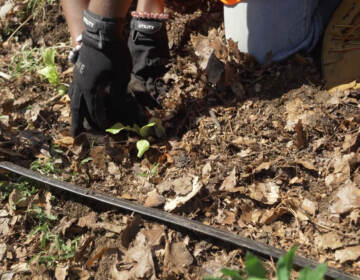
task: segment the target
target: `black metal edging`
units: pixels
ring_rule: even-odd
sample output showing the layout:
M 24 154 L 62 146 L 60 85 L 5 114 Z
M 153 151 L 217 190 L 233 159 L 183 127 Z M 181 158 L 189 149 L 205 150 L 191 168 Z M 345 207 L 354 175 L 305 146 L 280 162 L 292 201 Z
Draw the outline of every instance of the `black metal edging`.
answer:
M 286 253 L 285 251 L 247 238 L 241 237 L 233 233 L 202 224 L 202 223 L 195 221 L 157 209 L 143 206 L 139 204 L 129 201 L 123 199 L 115 198 L 97 191 L 90 190 L 65 182 L 45 176 L 31 170 L 22 167 L 12 163 L 4 161 L 0 163 L 0 168 L 20 175 L 46 185 L 55 189 L 78 195 L 82 197 L 93 200 L 125 210 L 131 211 L 141 215 L 147 217 L 170 224 L 228 243 L 244 248 L 262 255 L 266 255 L 277 259 Z M 330 267 L 327 268 L 326 276 L 336 279 L 343 280 L 359 280 L 359 278 Z M 294 258 L 294 265 L 301 267 L 315 267 L 319 264 L 312 260 L 296 255 Z

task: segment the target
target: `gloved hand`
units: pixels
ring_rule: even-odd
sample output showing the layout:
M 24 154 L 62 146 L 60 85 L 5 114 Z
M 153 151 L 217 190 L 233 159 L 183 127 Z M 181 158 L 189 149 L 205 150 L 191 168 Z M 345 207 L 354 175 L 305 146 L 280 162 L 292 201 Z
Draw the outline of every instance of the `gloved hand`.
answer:
M 119 40 L 117 36 L 121 24 L 120 19 L 106 18 L 95 15 L 86 10 L 84 13 L 84 22 L 85 28 L 82 38 L 82 44 L 77 61 L 74 68 L 73 80 L 69 92 L 71 101 L 70 105 L 72 117 L 71 133 L 74 137 L 81 133 L 84 129 L 83 122 L 85 118 L 89 124 L 93 129 L 100 130 L 104 130 L 110 127 L 114 122 L 129 119 L 133 122 L 139 122 L 136 115 L 139 109 L 133 101 L 126 94 L 126 88 L 130 78 L 131 64 L 129 53 L 124 43 Z
M 130 34 L 128 44 L 131 54 L 133 66 L 131 78 L 128 88 L 128 92 L 133 95 L 140 104 L 151 109 L 161 107 L 158 101 L 159 93 L 157 87 L 157 81 L 166 71 L 166 65 L 169 59 L 169 54 L 168 39 L 164 21 L 157 19 L 149 19 L 133 18 L 130 27 Z

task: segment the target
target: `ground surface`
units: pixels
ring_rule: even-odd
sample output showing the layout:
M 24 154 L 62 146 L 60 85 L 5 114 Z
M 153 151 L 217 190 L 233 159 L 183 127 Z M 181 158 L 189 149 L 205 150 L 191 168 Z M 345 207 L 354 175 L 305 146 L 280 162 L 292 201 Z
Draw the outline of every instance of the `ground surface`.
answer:
M 56 47 L 56 65 L 62 84 L 71 83 L 71 68 L 66 59 L 70 44 L 66 27 L 59 5 L 55 1 L 36 8 L 36 14 L 27 11 L 27 1 L 16 1 L 14 5 L 1 21 L 0 76 L 0 157 L 66 181 L 150 206 L 162 208 L 276 247 L 288 250 L 298 244 L 298 253 L 354 274 L 360 275 L 360 202 L 359 185 L 360 109 L 358 92 L 349 89 L 332 93 L 324 90 L 319 70 L 311 57 L 296 55 L 283 62 L 260 66 L 249 57 L 239 54 L 231 42 L 227 45 L 224 40 L 221 6 L 208 1 L 170 1 L 168 11 L 172 17 L 167 23 L 172 59 L 169 71 L 165 76 L 166 90 L 160 115 L 168 136 L 154 141 L 142 160 L 136 157 L 136 135 L 124 133 L 118 136 L 104 136 L 84 135 L 75 141 L 69 136 L 69 99 L 36 71 L 44 67 L 41 57 L 44 47 Z M 32 190 L 31 184 L 10 175 L 2 174 L 0 209 L 0 271 L 7 272 L 2 279 L 123 279 L 201 279 L 205 275 L 215 275 L 221 267 L 242 268 L 245 251 L 228 247 L 125 213 L 105 210 L 44 191 Z M 206 70 L 201 69 L 213 49 L 216 55 Z M 266 260 L 270 278 L 274 273 L 274 262 Z M 26 23 L 7 41 L 16 28 L 27 19 Z M 4 7 L 6 1 L 0 0 L 0 7 Z M 184 203 L 173 203 L 182 199 Z

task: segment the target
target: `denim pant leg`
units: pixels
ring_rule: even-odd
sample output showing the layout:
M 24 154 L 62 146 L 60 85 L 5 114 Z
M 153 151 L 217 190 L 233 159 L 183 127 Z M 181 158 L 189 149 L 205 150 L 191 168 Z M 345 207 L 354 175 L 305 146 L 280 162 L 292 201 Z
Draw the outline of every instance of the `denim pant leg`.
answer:
M 285 58 L 301 50 L 308 51 L 312 50 L 318 41 L 330 16 L 336 7 L 336 2 L 341 0 L 245 0 L 235 5 L 229 6 L 224 6 L 225 31 L 227 39 L 231 38 L 238 43 L 240 51 L 254 55 L 260 63 L 265 63 L 270 53 L 272 60 L 277 61 Z

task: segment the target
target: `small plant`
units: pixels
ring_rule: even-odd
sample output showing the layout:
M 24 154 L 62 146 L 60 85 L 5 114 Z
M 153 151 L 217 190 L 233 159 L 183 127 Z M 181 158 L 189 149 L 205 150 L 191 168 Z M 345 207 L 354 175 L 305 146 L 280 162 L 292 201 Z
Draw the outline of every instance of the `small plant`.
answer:
M 43 175 L 55 174 L 59 174 L 60 173 L 60 169 L 56 168 L 55 165 L 54 160 L 52 159 L 47 159 L 43 160 L 39 159 L 31 163 L 30 168 L 32 170 L 37 171 Z
M 31 182 L 27 181 L 21 181 L 16 183 L 12 182 L 4 181 L 0 183 L 0 200 L 4 200 L 8 198 L 11 192 L 15 189 L 16 189 L 20 192 L 22 196 L 22 200 L 23 200 L 32 195 L 36 193 L 37 191 L 36 187 Z M 15 202 L 18 203 L 22 201 L 20 201 Z
M 145 171 L 147 172 L 137 174 L 138 176 L 145 177 L 153 177 L 157 174 L 158 166 L 159 168 L 159 163 L 156 163 L 151 169 L 150 171 Z
M 137 141 L 136 145 L 138 152 L 137 156 L 140 158 L 144 155 L 145 152 L 149 150 L 150 146 L 150 143 L 148 139 L 150 138 L 150 134 L 149 132 L 151 127 L 153 127 L 157 124 L 154 122 L 150 122 L 150 123 L 140 128 L 137 124 L 135 124 L 131 127 L 132 126 L 125 126 L 121 123 L 117 123 L 110 128 L 105 131 L 115 135 L 116 134 L 120 133 L 122 131 L 130 131 L 135 133 L 141 137 L 142 139 L 138 141 Z
M 38 69 L 38 73 L 46 78 L 50 84 L 57 86 L 58 91 L 65 94 L 66 93 L 66 89 L 65 85 L 60 82 L 60 78 L 56 68 L 55 60 L 56 52 L 55 48 L 48 48 L 43 51 L 42 56 L 43 66 L 45 67 L 39 70 Z
M 36 71 L 40 62 L 39 49 L 37 48 L 30 48 L 26 45 L 22 47 L 21 51 L 20 51 L 13 56 L 9 65 L 9 71 L 11 76 L 16 77 L 20 75 L 21 74 L 23 75 L 28 73 L 32 73 Z
M 50 228 L 53 221 L 58 220 L 57 216 L 52 215 L 45 212 L 42 208 L 38 207 L 37 206 L 27 212 L 35 218 L 38 222 L 38 225 L 32 230 L 28 236 L 28 241 L 32 239 L 35 235 L 40 234 L 40 247 L 41 251 L 37 255 L 30 259 L 30 263 L 35 260 L 39 263 L 37 264 L 44 263 L 48 266 L 52 266 L 55 262 L 60 261 L 66 260 L 74 257 L 77 247 L 79 238 L 75 238 L 74 240 L 69 240 L 65 242 L 64 240 L 60 238 L 59 234 L 52 233 Z
M 221 269 L 222 276 L 217 278 L 211 277 L 205 277 L 204 280 L 222 280 L 226 279 L 235 280 L 266 280 L 267 278 L 266 271 L 262 262 L 256 257 L 250 253 L 247 253 L 245 257 L 245 271 L 243 272 L 238 271 L 225 268 Z M 291 271 L 293 267 L 293 260 L 297 247 L 293 247 L 288 253 L 278 259 L 276 270 L 277 280 L 289 280 L 290 278 Z M 324 278 L 327 268 L 327 264 L 322 264 L 315 268 L 316 269 L 305 268 L 300 271 L 300 275 L 298 280 L 321 280 Z

